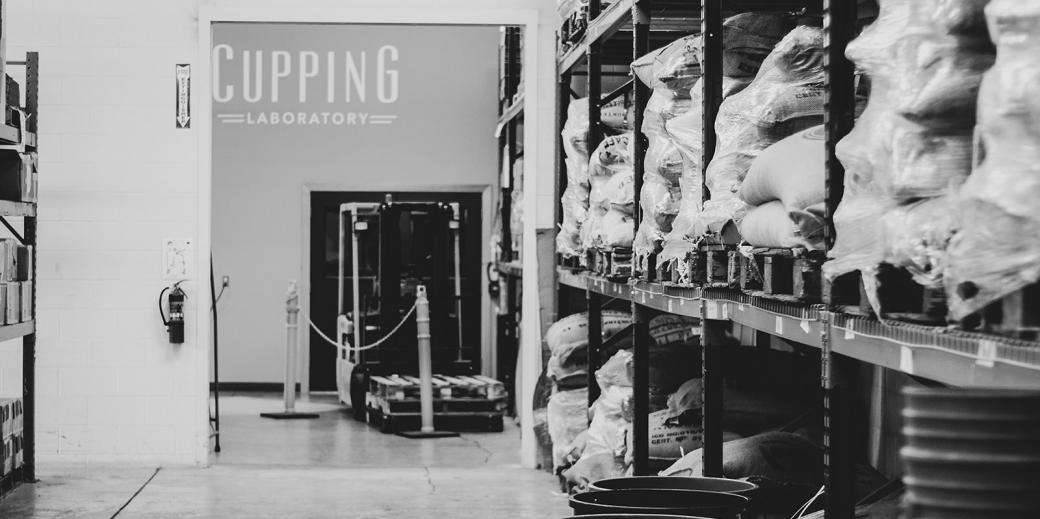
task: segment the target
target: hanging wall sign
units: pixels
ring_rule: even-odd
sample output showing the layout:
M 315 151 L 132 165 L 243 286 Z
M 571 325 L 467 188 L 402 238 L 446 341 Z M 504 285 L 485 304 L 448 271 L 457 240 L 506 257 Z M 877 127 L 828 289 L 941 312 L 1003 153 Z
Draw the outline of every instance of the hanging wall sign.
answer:
M 176 86 L 176 127 L 180 129 L 183 128 L 190 128 L 190 79 L 191 73 L 189 64 L 177 64 L 175 68 Z

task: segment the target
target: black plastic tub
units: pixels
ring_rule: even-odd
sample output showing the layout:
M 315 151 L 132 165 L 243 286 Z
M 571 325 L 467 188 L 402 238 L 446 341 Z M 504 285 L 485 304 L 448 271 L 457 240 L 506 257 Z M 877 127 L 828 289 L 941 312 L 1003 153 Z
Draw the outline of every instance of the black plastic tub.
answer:
M 587 492 L 570 497 L 570 505 L 576 515 L 589 514 L 640 514 L 675 515 L 689 517 L 700 517 L 714 519 L 739 519 L 741 513 L 746 510 L 749 504 L 749 499 L 743 496 L 728 493 L 686 490 L 640 489 L 625 489 Z
M 625 477 L 604 479 L 590 484 L 589 491 L 595 491 L 637 489 L 691 490 L 728 493 L 742 495 L 751 498 L 749 494 L 759 487 L 754 484 L 746 481 L 722 478 L 693 477 L 641 476 L 639 477 Z

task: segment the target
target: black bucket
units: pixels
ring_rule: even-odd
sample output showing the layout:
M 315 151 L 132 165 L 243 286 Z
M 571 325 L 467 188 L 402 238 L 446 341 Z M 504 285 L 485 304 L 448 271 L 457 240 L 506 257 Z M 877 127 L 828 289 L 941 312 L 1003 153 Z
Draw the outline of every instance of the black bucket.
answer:
M 905 509 L 907 518 L 938 518 L 951 519 L 985 517 L 1015 518 L 1040 517 L 1040 494 L 1037 487 L 1040 473 L 1040 392 L 993 390 L 969 390 L 926 388 L 908 388 L 903 391 L 907 401 L 903 411 L 905 445 L 900 451 L 904 467 L 904 480 L 906 484 Z
M 754 484 L 746 481 L 722 478 L 691 477 L 642 476 L 644 477 L 625 477 L 604 479 L 590 484 L 589 491 L 595 491 L 635 489 L 693 490 L 736 494 L 751 498 L 750 493 L 759 487 Z
M 642 514 L 673 515 L 719 519 L 739 519 L 741 513 L 748 507 L 749 501 L 746 497 L 734 494 L 704 491 L 647 489 L 627 489 L 590 492 L 575 495 L 570 498 L 570 505 L 577 515 L 586 514 Z

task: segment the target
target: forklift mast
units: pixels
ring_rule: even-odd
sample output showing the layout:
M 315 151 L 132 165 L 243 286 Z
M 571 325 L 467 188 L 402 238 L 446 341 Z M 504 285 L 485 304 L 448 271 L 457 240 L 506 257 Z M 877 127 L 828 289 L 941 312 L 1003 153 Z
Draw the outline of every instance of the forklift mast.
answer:
M 341 212 L 343 227 L 356 235 L 357 250 L 350 244 L 345 232 L 341 239 L 340 271 L 351 276 L 341 276 L 339 312 L 342 316 L 349 307 L 363 346 L 381 338 L 399 325 L 415 303 L 417 285 L 426 286 L 430 303 L 430 324 L 432 339 L 433 372 L 448 375 L 463 375 L 475 373 L 472 359 L 463 359 L 460 333 L 466 323 L 457 321 L 458 303 L 454 278 L 460 258 L 453 247 L 460 234 L 458 229 L 462 220 L 458 204 L 426 202 L 394 202 L 389 196 L 383 204 L 344 204 L 352 210 Z M 415 319 L 410 316 L 397 332 L 378 348 L 359 352 L 352 361 L 367 376 L 418 375 L 418 363 Z M 358 264 L 375 262 L 376 280 L 365 287 L 352 281 L 360 276 L 347 261 L 349 256 L 359 253 L 365 257 Z M 357 310 L 351 300 L 359 302 Z M 354 297 L 355 287 L 360 293 Z

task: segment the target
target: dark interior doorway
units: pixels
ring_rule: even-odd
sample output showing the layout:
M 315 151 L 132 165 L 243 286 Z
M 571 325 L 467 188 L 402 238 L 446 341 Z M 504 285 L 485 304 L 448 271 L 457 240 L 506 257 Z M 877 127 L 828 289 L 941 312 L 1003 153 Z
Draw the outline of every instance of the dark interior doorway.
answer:
M 310 296 L 309 305 L 312 321 L 330 338 L 335 332 L 336 323 L 339 240 L 339 209 L 342 204 L 354 202 L 382 202 L 389 193 L 396 202 L 458 202 L 463 210 L 461 256 L 463 319 L 463 353 L 479 371 L 482 340 L 481 308 L 482 250 L 482 194 L 478 192 L 340 192 L 316 191 L 311 193 L 310 248 Z M 309 345 L 310 361 L 309 365 L 310 391 L 336 391 L 336 350 L 311 330 Z M 361 289 L 364 294 L 377 280 L 376 255 L 362 248 L 361 267 Z M 418 250 L 426 237 L 418 235 L 413 243 L 401 244 L 405 263 L 423 261 L 420 257 L 412 258 L 409 251 Z M 349 246 L 344 259 L 350 265 Z M 351 311 L 349 296 L 344 311 Z M 346 285 L 350 285 L 350 271 L 348 267 Z

